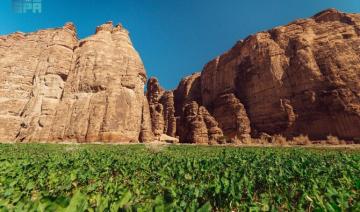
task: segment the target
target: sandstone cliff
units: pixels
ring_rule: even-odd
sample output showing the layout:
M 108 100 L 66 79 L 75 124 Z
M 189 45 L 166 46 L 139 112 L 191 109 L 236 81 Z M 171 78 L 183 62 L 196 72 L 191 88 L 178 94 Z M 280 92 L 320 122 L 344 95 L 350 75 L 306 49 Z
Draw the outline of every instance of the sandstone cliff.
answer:
M 223 134 L 227 140 L 241 140 L 250 136 L 255 136 L 265 133 L 272 135 L 280 134 L 290 138 L 301 134 L 308 135 L 312 139 L 323 139 L 330 134 L 345 139 L 360 138 L 360 14 L 347 14 L 331 9 L 317 14 L 311 18 L 298 20 L 287 25 L 253 35 L 238 43 L 229 51 L 206 64 L 202 72 L 184 78 L 174 92 L 175 115 L 177 119 L 177 134 L 182 142 L 208 143 L 210 137 L 209 128 L 202 114 L 211 118 L 218 139 Z
M 146 74 L 140 57 L 132 45 L 127 30 L 120 25 L 115 26 L 110 22 L 98 27 L 95 34 L 82 40 L 77 39 L 75 27 L 70 23 L 61 28 L 44 30 L 28 34 L 18 33 L 0 37 L 0 141 L 29 141 L 118 142 L 168 140 L 176 141 L 171 137 L 178 137 L 182 143 L 213 143 L 236 142 L 261 135 L 283 135 L 289 138 L 302 134 L 307 135 L 312 139 L 323 139 L 330 134 L 345 139 L 360 138 L 360 14 L 344 14 L 331 8 L 308 19 L 301 19 L 286 25 L 252 35 L 237 43 L 232 49 L 206 64 L 202 71 L 184 78 L 174 91 L 165 91 L 155 77 L 148 80 L 146 96 L 144 92 Z
M 176 122 L 175 115 L 174 96 L 172 91 L 165 91 L 160 85 L 157 79 L 152 77 L 148 81 L 147 87 L 147 91 L 146 95 L 149 103 L 151 120 L 152 128 L 152 132 L 154 133 L 156 141 L 160 139 L 161 135 L 165 134 L 172 137 L 176 137 Z
M 77 39 L 75 27 L 70 23 L 61 28 L 44 30 L 28 34 L 18 33 L 0 37 L 0 140 L 7 141 L 54 141 L 61 140 L 83 142 L 96 141 L 123 142 L 136 141 L 140 138 L 144 141 L 152 140 L 152 133 L 150 121 L 148 104 L 143 92 L 146 76 L 143 64 L 138 54 L 133 47 L 127 32 L 121 25 L 115 26 L 110 22 L 96 28 L 96 34 L 82 40 Z

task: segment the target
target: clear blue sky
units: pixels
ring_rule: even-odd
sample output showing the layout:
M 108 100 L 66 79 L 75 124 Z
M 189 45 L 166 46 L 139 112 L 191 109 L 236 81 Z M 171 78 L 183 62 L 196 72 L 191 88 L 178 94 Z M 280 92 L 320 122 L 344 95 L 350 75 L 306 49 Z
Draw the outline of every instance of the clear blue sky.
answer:
M 74 22 L 77 28 L 79 37 L 83 38 L 94 33 L 96 26 L 110 20 L 116 23 L 120 22 L 130 31 L 133 42 L 136 48 L 140 53 L 145 65 L 148 76 L 156 76 L 164 87 L 169 89 L 176 87 L 180 79 L 187 75 L 200 70 L 208 61 L 232 47 L 235 42 L 259 31 L 269 29 L 276 26 L 285 24 L 295 19 L 309 17 L 324 9 L 332 7 L 347 12 L 355 12 L 360 13 L 360 0 L 228 0 L 99 0 L 42 0 L 43 10 L 41 14 L 18 14 L 13 11 L 11 6 L 12 0 L 1 0 L 0 5 L 0 34 L 6 34 L 16 31 L 29 32 L 44 28 L 58 27 L 69 21 Z

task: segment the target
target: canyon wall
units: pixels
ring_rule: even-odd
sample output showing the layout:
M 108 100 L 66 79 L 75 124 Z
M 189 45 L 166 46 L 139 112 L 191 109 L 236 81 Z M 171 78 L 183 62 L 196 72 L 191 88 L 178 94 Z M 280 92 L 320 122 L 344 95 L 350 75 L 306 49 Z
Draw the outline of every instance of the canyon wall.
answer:
M 181 143 L 234 143 L 250 138 L 266 134 L 273 135 L 282 135 L 289 138 L 302 134 L 307 135 L 312 139 L 325 139 L 329 134 L 344 139 L 360 139 L 360 14 L 345 14 L 331 8 L 308 19 L 301 19 L 286 25 L 252 35 L 239 42 L 227 52 L 206 64 L 201 72 L 195 73 L 182 79 L 177 88 L 170 91 L 163 89 L 156 78 L 150 78 L 147 83 L 147 90 L 144 94 L 146 75 L 141 58 L 132 45 L 128 31 L 120 25 L 115 26 L 110 22 L 98 27 L 95 34 L 82 40 L 77 39 L 75 26 L 70 23 L 60 28 L 43 30 L 27 34 L 19 32 L 0 37 L 0 141 L 25 142 L 55 142 L 59 141 L 78 142 L 147 142 L 178 137 Z
M 189 142 L 189 139 L 198 143 L 208 142 L 205 137 L 210 138 L 209 128 L 198 114 L 202 114 L 198 108 L 203 108 L 214 121 L 219 137 L 223 134 L 227 140 L 241 140 L 251 136 L 255 137 L 264 133 L 272 135 L 280 134 L 290 138 L 301 134 L 307 135 L 312 139 L 323 139 L 330 135 L 337 136 L 344 139 L 360 138 L 360 15 L 343 13 L 330 9 L 317 14 L 311 18 L 298 20 L 286 25 L 252 35 L 239 42 L 229 51 L 209 62 L 200 73 L 196 73 L 183 79 L 174 91 L 175 114 L 178 120 L 177 124 L 177 134 L 182 142 Z M 191 134 L 196 134 L 203 138 L 199 139 Z

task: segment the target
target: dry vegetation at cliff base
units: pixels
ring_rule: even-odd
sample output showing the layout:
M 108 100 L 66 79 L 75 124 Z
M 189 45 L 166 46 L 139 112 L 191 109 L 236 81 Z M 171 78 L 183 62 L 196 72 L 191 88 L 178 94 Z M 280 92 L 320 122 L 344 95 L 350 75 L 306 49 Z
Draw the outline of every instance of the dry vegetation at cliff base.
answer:
M 283 148 L 248 148 L 189 146 L 123 145 L 61 145 L 39 144 L 1 144 L 0 149 L 0 211 L 152 211 L 219 211 L 245 211 L 268 211 L 280 210 L 284 211 L 307 210 L 333 211 L 360 210 L 360 154 L 358 150 L 335 149 Z

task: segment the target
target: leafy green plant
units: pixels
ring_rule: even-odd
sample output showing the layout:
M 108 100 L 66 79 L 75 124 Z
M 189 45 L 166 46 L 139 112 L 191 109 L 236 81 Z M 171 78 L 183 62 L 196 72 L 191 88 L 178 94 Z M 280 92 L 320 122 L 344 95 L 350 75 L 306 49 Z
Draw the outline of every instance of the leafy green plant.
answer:
M 200 211 L 248 211 L 291 211 L 306 210 L 329 211 L 360 211 L 360 155 L 358 150 L 325 150 L 302 148 L 247 148 L 192 146 L 169 146 L 158 151 L 143 145 L 85 145 L 15 144 L 0 145 L 0 211 Z

